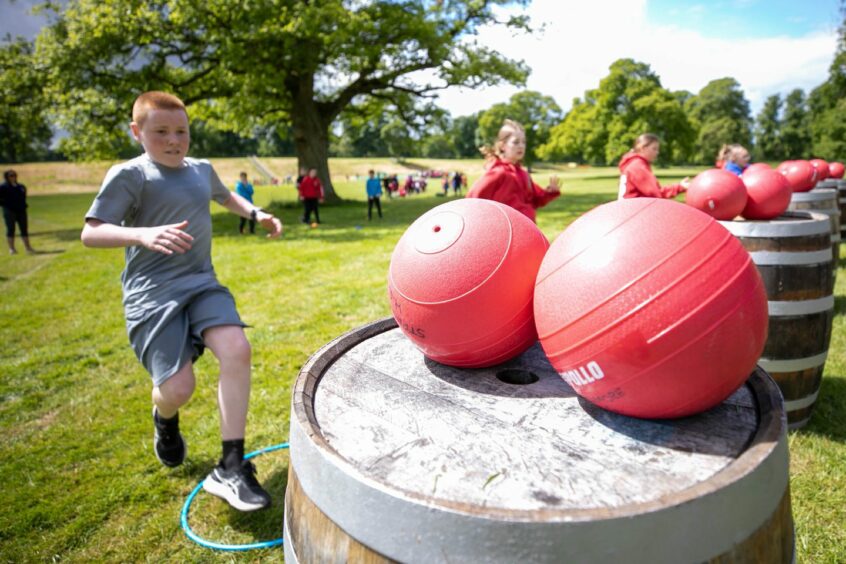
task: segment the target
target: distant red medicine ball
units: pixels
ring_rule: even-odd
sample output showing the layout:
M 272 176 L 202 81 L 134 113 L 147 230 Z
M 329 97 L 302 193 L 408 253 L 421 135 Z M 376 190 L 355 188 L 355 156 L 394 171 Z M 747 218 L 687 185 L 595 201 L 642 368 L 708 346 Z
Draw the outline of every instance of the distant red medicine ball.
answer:
M 844 175 L 844 164 L 839 162 L 830 162 L 829 165 L 830 178 L 842 179 Z
M 533 294 L 535 277 L 549 243 L 537 226 L 523 214 L 506 205 L 484 199 L 462 199 L 437 206 L 417 219 L 406 231 L 395 247 L 389 267 L 388 288 L 392 312 L 402 331 L 430 359 L 449 365 L 463 367 L 482 367 L 501 363 L 523 352 L 537 340 L 533 317 Z
M 827 179 L 830 175 L 829 167 L 829 163 L 822 159 L 813 159 L 809 161 L 813 165 L 817 171 L 817 182 Z
M 803 192 L 811 190 L 815 185 L 818 179 L 818 174 L 817 170 L 809 161 L 803 160 L 795 160 L 791 161 L 786 161 L 780 164 L 777 170 L 785 176 L 794 192 Z
M 686 192 L 686 203 L 691 206 L 719 220 L 728 220 L 732 219 L 741 213 L 745 206 L 747 197 L 746 189 L 741 179 L 731 172 L 721 169 L 709 169 L 697 175 L 690 183 Z
M 759 163 L 754 163 L 750 165 L 743 171 L 743 175 L 760 170 L 773 170 L 769 164 L 765 163 Z
M 748 196 L 746 205 L 741 214 L 744 218 L 754 220 L 772 219 L 784 213 L 790 204 L 793 193 L 785 176 L 775 170 L 769 169 L 758 169 L 751 171 L 744 171 L 742 179 L 746 187 Z
M 737 389 L 752 372 L 766 342 L 768 318 L 767 298 L 759 272 L 741 243 L 713 218 L 690 207 L 668 200 L 643 198 L 620 200 L 597 207 L 573 222 L 552 244 L 538 272 L 534 301 L 535 319 L 541 344 L 553 366 L 579 395 L 601 407 L 625 415 L 646 418 L 671 418 L 696 414 L 717 405 Z

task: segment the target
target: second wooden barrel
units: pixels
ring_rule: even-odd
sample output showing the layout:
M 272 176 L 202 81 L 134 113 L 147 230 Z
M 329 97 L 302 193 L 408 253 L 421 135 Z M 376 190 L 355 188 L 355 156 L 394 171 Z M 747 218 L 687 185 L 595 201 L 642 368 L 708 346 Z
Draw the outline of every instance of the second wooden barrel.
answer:
M 839 180 L 837 185 L 838 193 L 838 202 L 840 211 L 841 225 L 841 240 L 846 234 L 846 180 Z
M 793 193 L 788 209 L 792 211 L 807 211 L 824 214 L 829 218 L 830 224 L 831 241 L 833 254 L 833 271 L 835 277 L 839 261 L 839 248 L 841 240 L 840 210 L 838 198 L 838 190 L 827 188 L 819 188 L 806 192 L 799 192 Z
M 285 562 L 636 562 L 652 563 L 717 562 L 791 562 L 794 544 L 789 488 L 786 423 L 778 388 L 764 372 L 757 369 L 741 389 L 719 406 L 700 415 L 677 420 L 640 420 L 610 413 L 581 400 L 552 368 L 538 344 L 507 364 L 485 369 L 456 369 L 427 360 L 397 328 L 392 318 L 352 331 L 319 350 L 301 370 L 292 397 L 289 483 L 285 501 Z
M 832 257 L 830 241 L 830 221 L 828 216 L 809 212 L 787 212 L 776 219 L 767 221 L 725 221 L 720 223 L 735 235 L 749 252 L 763 279 L 768 298 L 769 317 L 768 338 L 759 363 L 777 382 L 784 396 L 788 422 L 791 429 L 799 428 L 808 422 L 818 394 L 831 337 L 834 310 Z

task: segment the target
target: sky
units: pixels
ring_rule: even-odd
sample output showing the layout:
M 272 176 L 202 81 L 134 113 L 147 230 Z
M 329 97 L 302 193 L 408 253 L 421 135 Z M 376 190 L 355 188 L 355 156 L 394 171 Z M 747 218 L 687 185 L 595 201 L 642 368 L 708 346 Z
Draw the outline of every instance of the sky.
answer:
M 837 28 L 840 21 L 839 0 L 716 0 L 706 1 L 656 0 L 534 0 L 527 9 L 534 27 L 543 26 L 543 30 L 528 36 L 513 36 L 503 28 L 483 30 L 479 37 L 480 42 L 512 58 L 524 60 L 532 70 L 525 88 L 553 97 L 563 110 L 571 108 L 573 97 L 582 97 L 586 90 L 596 88 L 614 61 L 621 58 L 630 58 L 649 65 L 665 88 L 696 93 L 711 80 L 732 76 L 739 82 L 755 115 L 769 95 L 801 88 L 807 92 L 826 80 L 837 45 Z M 521 89 L 507 85 L 483 90 L 450 89 L 441 94 L 439 103 L 455 116 L 466 115 L 504 101 Z
M 526 8 L 534 27 L 543 29 L 532 34 L 514 36 L 504 28 L 483 29 L 478 41 L 512 58 L 525 61 L 532 70 L 525 88 L 550 96 L 567 112 L 574 97 L 582 97 L 586 90 L 596 88 L 614 61 L 621 58 L 631 58 L 649 65 L 666 88 L 696 93 L 711 80 L 733 76 L 740 84 L 756 115 L 767 96 L 800 88 L 807 92 L 826 80 L 837 45 L 837 28 L 840 21 L 838 0 L 535 0 Z M 505 101 L 522 88 L 507 85 L 481 90 L 451 89 L 441 93 L 438 103 L 454 116 L 467 115 Z M 29 9 L 42 0 L 0 0 L 0 38 L 7 33 L 33 38 L 45 21 L 30 14 Z

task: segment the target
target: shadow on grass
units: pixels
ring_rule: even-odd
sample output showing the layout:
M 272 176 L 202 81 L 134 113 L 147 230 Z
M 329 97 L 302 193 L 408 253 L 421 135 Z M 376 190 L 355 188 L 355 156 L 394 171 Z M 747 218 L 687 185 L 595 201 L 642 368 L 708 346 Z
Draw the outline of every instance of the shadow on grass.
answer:
M 282 536 L 284 513 L 284 498 L 287 486 L 288 464 L 275 470 L 262 480 L 262 485 L 270 494 L 273 500 L 271 507 L 265 510 L 254 512 L 243 512 L 230 508 L 228 512 L 229 524 L 233 529 L 242 533 L 251 535 L 258 539 L 256 542 L 274 540 Z
M 835 296 L 834 316 L 838 316 L 846 314 L 846 296 Z
M 828 438 L 841 443 L 846 443 L 846 378 L 826 375 L 822 380 L 818 397 L 809 424 L 796 432 L 803 433 L 810 433 Z
M 82 225 L 79 228 L 49 231 L 30 232 L 30 237 L 38 238 L 39 237 L 48 237 L 57 239 L 61 241 L 79 241 L 82 230 Z

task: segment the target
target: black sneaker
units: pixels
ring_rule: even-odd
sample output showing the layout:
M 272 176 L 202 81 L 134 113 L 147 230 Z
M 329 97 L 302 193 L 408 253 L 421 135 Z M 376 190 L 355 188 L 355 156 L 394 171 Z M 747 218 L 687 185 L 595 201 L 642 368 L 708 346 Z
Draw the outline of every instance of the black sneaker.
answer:
M 241 511 L 253 511 L 269 507 L 271 503 L 271 497 L 260 485 L 255 476 L 255 467 L 251 462 L 244 460 L 240 467 L 230 470 L 226 470 L 221 461 L 213 470 L 203 482 L 203 488 L 208 492 L 225 500 L 234 508 Z
M 182 464 L 186 457 L 187 449 L 183 438 L 179 430 L 178 423 L 178 413 L 173 420 L 166 423 L 160 420 L 157 414 L 156 406 L 153 406 L 154 438 L 154 452 L 158 460 L 164 465 L 170 467 L 176 467 Z

